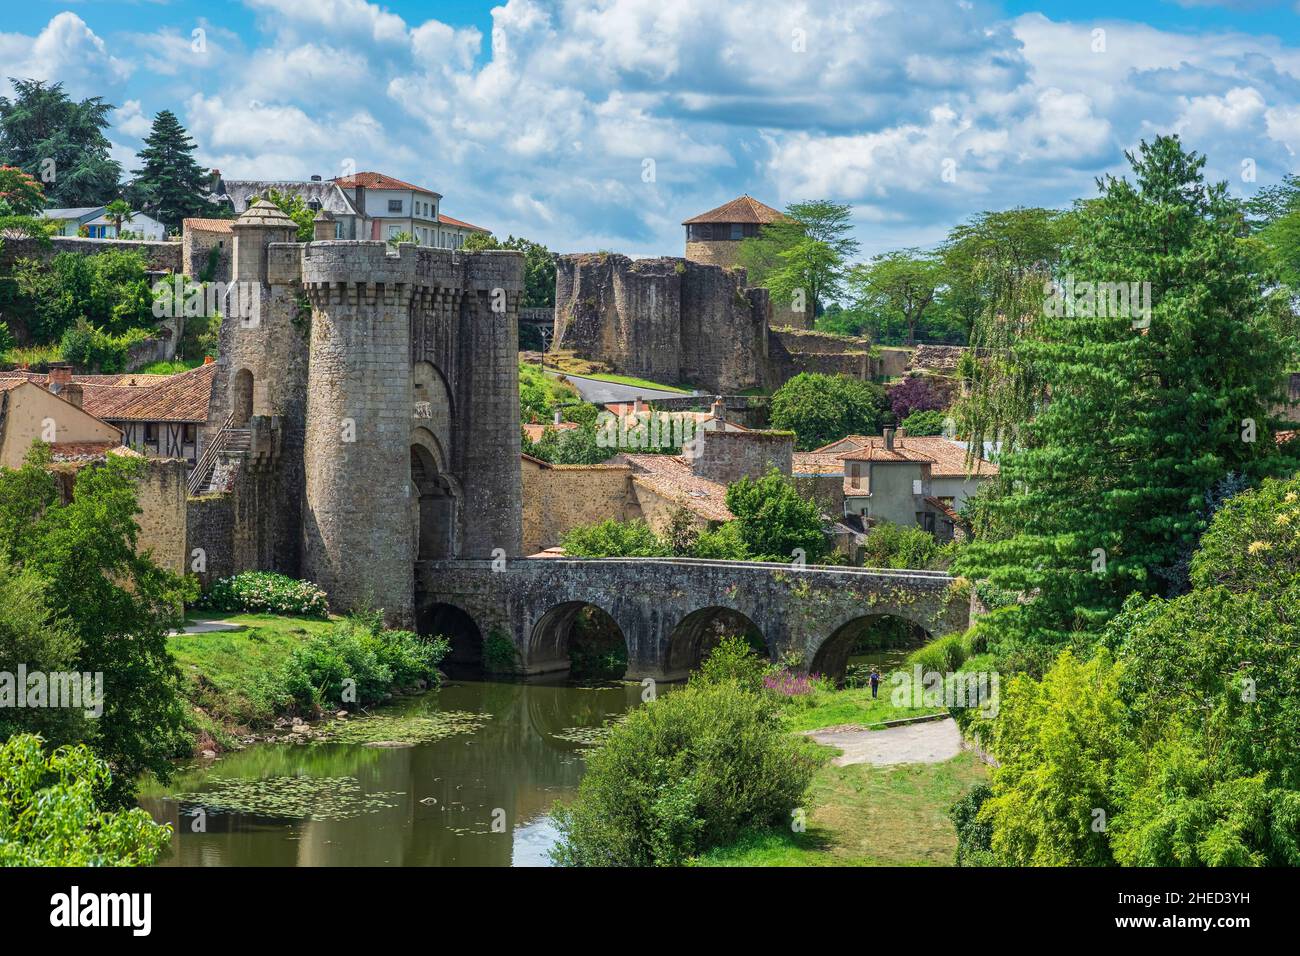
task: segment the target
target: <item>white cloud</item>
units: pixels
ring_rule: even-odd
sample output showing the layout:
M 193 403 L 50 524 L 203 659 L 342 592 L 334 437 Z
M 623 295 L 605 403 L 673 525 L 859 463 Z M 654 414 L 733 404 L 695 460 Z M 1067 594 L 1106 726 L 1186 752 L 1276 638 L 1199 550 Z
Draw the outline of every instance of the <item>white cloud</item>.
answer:
M 10 90 L 9 77 L 42 79 L 51 82 L 62 81 L 70 95 L 79 97 L 109 93 L 128 77 L 131 71 L 128 64 L 110 54 L 104 41 L 90 29 L 80 17 L 70 12 L 62 12 L 55 15 L 37 36 L 30 37 L 20 34 L 0 33 L 0 62 L 5 64 L 0 81 L 0 91 L 7 95 Z
M 274 178 L 334 173 L 343 159 L 432 186 L 445 194 L 447 213 L 505 232 L 533 235 L 564 251 L 608 247 L 645 255 L 680 252 L 680 220 L 746 191 L 776 204 L 825 195 L 853 204 L 867 250 L 936 241 L 954 223 L 979 210 L 1021 204 L 1061 205 L 1092 192 L 1096 174 L 1122 169 L 1122 151 L 1159 132 L 1177 132 L 1210 158 L 1210 175 L 1234 175 L 1244 154 L 1257 159 L 1262 183 L 1292 168 L 1300 139 L 1300 51 L 1273 37 L 1226 31 L 1175 32 L 1121 19 L 1056 21 L 1037 13 L 1008 19 L 986 3 L 930 0 L 741 0 L 719 5 L 690 0 L 509 0 L 494 8 L 489 32 L 430 20 L 414 23 L 365 0 L 244 0 L 257 16 L 258 34 L 243 38 L 206 24 L 209 58 L 195 64 L 186 27 L 133 38 L 131 63 L 154 78 L 151 86 L 136 78 L 115 123 L 122 139 L 137 138 L 147 117 L 164 107 L 176 109 L 199 143 L 199 160 L 230 175 Z M 55 74 L 96 78 L 96 93 L 126 77 L 126 68 L 74 14 L 59 14 L 37 38 L 0 34 L 0 60 L 40 63 Z M 643 180 L 645 159 L 654 159 L 655 177 Z

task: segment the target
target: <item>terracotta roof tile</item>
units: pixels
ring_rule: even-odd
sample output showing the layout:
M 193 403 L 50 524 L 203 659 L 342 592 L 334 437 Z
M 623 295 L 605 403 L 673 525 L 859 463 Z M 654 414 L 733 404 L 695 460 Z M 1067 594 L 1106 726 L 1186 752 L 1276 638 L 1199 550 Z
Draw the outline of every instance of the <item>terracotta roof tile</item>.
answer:
M 883 436 L 851 436 L 842 442 L 862 442 L 856 447 L 835 456 L 843 461 L 900 462 L 907 461 L 932 464 L 931 477 L 966 477 L 968 473 L 966 465 L 966 451 L 960 444 L 940 436 L 905 436 L 895 438 L 893 450 L 885 449 Z M 989 476 L 997 474 L 999 470 L 996 464 L 981 458 L 976 460 L 969 474 L 976 476 Z M 837 442 L 816 451 L 821 453 L 842 443 Z
M 569 422 L 561 422 L 557 424 L 549 423 L 528 423 L 523 425 L 523 430 L 531 442 L 537 442 L 541 440 L 546 429 L 551 428 L 558 432 L 573 430 L 579 427 L 577 423 Z
M 160 381 L 134 385 L 122 384 L 83 384 L 83 410 L 106 421 L 162 421 L 202 423 L 206 421 L 217 364 L 209 363 L 175 375 L 162 376 Z
M 700 517 L 710 521 L 726 522 L 735 517 L 725 505 L 726 485 L 696 476 L 683 458 L 676 456 L 641 454 L 620 455 L 633 469 L 633 482 L 668 500 L 680 505 Z
M 407 189 L 434 195 L 440 195 L 436 191 L 412 184 L 380 173 L 367 171 L 357 173 L 348 177 L 338 177 L 331 181 L 343 188 L 354 188 L 358 186 L 370 189 Z
M 226 219 L 186 218 L 183 222 L 183 229 L 187 231 L 192 230 L 223 233 L 233 233 L 231 226 L 234 220 Z
M 438 215 L 438 222 L 444 224 L 465 228 L 487 234 L 492 231 L 482 227 L 441 214 Z
M 683 225 L 710 223 L 745 223 L 768 224 L 786 219 L 783 213 L 745 194 L 716 208 L 683 221 Z

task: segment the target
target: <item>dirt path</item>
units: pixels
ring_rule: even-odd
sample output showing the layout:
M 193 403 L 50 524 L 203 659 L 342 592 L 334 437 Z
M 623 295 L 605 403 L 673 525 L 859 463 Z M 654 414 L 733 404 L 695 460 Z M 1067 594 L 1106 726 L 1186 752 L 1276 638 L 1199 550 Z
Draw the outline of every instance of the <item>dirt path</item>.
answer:
M 840 749 L 843 753 L 832 761 L 837 766 L 865 763 L 881 766 L 909 763 L 936 763 L 948 760 L 962 751 L 962 737 L 954 721 L 949 718 L 941 720 L 879 730 L 871 730 L 843 727 L 811 731 L 807 734 L 818 743 Z

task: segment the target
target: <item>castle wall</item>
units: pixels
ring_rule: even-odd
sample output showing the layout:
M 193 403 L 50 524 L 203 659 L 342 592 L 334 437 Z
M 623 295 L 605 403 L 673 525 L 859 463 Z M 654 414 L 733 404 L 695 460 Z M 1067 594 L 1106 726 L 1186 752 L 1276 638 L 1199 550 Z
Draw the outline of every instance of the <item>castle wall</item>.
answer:
M 768 356 L 767 333 L 772 306 L 766 289 L 745 289 L 745 270 L 729 271 L 688 262 L 680 275 L 680 373 L 676 381 L 687 381 L 713 391 L 741 390 L 763 384 Z
M 189 570 L 187 544 L 186 463 L 181 459 L 150 458 L 145 460 L 143 472 L 137 482 L 137 505 L 141 512 L 135 516 L 140 529 L 137 538 L 137 552 L 149 551 L 158 566 L 177 574 L 182 574 Z
M 608 362 L 625 373 L 668 384 L 679 382 L 682 372 L 681 276 L 686 270 L 685 260 L 669 258 L 634 260 L 622 255 L 598 253 L 561 256 L 558 260 L 554 341 L 557 348 L 570 349 L 584 357 Z
M 729 270 L 671 257 L 635 260 L 616 254 L 576 254 L 558 258 L 554 347 L 573 351 L 581 357 L 608 363 L 622 373 L 668 384 L 687 382 L 714 392 L 737 391 L 765 384 L 767 363 L 767 328 L 772 308 L 766 291 L 745 288 L 745 270 Z

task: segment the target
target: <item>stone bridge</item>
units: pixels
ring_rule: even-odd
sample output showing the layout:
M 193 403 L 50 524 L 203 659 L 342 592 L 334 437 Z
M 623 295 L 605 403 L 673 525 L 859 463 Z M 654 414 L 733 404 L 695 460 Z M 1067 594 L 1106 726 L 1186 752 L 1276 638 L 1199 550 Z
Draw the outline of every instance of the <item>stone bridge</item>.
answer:
M 740 633 L 762 642 L 773 661 L 795 652 L 811 672 L 840 675 L 857 637 L 876 619 L 889 615 L 913 623 L 933 637 L 965 629 L 969 624 L 970 598 L 962 584 L 943 572 L 873 569 L 685 559 L 539 559 L 418 561 L 415 585 L 418 627 L 422 633 L 447 635 L 453 642 L 452 660 L 467 663 L 482 655 L 483 641 L 491 635 L 509 637 L 517 648 L 518 670 L 531 675 L 568 670 L 569 638 L 578 613 L 590 605 L 607 614 L 620 629 L 628 649 L 628 678 L 684 679 L 721 635 Z

